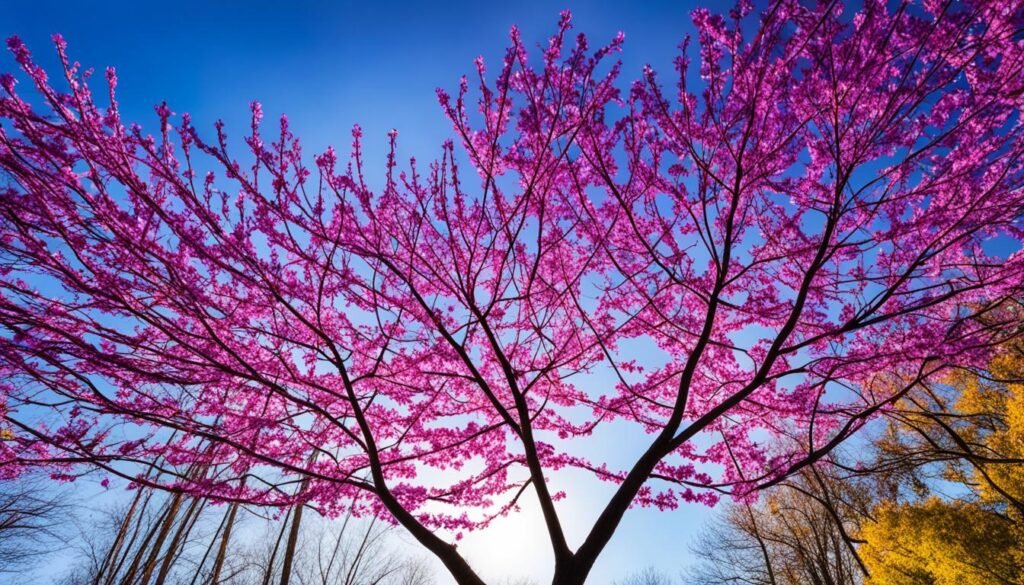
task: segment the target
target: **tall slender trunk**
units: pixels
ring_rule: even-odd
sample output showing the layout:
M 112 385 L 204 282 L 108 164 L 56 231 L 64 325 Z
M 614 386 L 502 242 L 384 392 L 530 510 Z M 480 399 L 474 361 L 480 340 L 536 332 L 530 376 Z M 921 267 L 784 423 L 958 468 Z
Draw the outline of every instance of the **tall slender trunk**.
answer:
M 292 511 L 290 508 L 286 513 L 286 514 L 277 537 L 265 570 L 261 585 L 269 585 L 272 577 L 277 554 L 282 540 L 287 529 L 291 518 Z
M 150 548 L 150 543 L 156 536 L 158 531 L 167 517 L 171 509 L 170 504 L 165 503 L 157 517 L 150 525 L 142 541 L 135 550 L 132 560 L 124 576 L 117 582 L 121 585 L 130 585 L 135 582 L 142 560 L 145 554 Z M 112 573 L 108 579 L 107 583 L 115 583 L 113 580 L 117 573 Z M 141 521 L 139 526 L 141 530 Z M 131 549 L 125 552 L 127 554 Z
M 184 496 L 181 492 L 176 492 L 172 498 L 169 511 L 163 521 L 156 540 L 151 549 L 143 569 L 140 581 L 141 585 L 147 585 L 153 574 L 156 568 L 160 553 L 164 547 L 164 543 L 177 520 L 179 510 L 181 506 Z
M 280 585 L 289 585 L 293 562 L 300 529 L 303 512 L 303 503 L 296 506 L 290 529 L 284 557 Z M 306 484 L 304 480 L 302 487 L 303 491 Z
M 113 585 L 133 550 L 143 528 L 143 522 L 146 517 L 146 512 L 153 497 L 153 491 L 147 491 L 141 507 L 136 517 L 130 538 L 120 554 L 115 565 L 109 569 L 103 580 L 103 585 Z M 141 546 L 145 546 L 148 541 L 149 533 L 147 533 L 146 539 Z M 135 553 L 137 558 L 138 553 L 137 550 Z
M 209 540 L 205 551 L 197 566 L 189 585 L 196 585 L 202 572 L 202 570 L 214 547 L 226 524 L 228 514 L 226 512 L 223 516 L 216 530 Z
M 324 573 L 323 585 L 327 585 L 330 575 L 342 547 L 343 541 L 346 536 L 347 528 L 351 518 L 351 513 L 345 515 L 345 517 L 336 537 L 334 546 L 326 570 Z M 346 585 L 347 585 L 348 581 L 346 578 Z
M 156 578 L 155 585 L 164 585 L 168 576 L 184 545 L 205 503 L 202 498 L 192 498 L 183 518 L 168 547 Z
M 294 512 L 285 551 L 283 562 L 280 585 L 289 585 L 296 547 L 299 535 L 304 506 L 301 500 L 301 495 L 306 491 L 309 481 L 308 477 L 301 481 L 297 493 L 300 501 L 294 508 Z M 309 456 L 309 464 L 315 463 L 317 456 L 317 452 L 315 451 Z
M 226 516 L 225 524 L 216 559 L 214 565 L 211 578 L 210 585 L 219 585 L 220 577 L 226 557 L 239 504 L 238 502 L 234 502 L 230 506 Z
M 129 509 L 121 523 L 118 533 L 96 575 L 93 581 L 94 585 L 100 585 L 101 580 L 104 585 L 113 585 L 124 564 L 132 550 L 141 530 L 146 511 L 152 499 L 154 490 L 150 488 L 139 487 Z M 148 465 L 143 477 L 148 479 L 152 476 L 154 481 L 159 481 L 164 472 L 157 467 L 162 459 L 158 459 Z M 138 561 L 140 552 L 145 549 L 152 532 L 150 531 L 133 560 L 132 577 L 134 577 L 134 565 Z M 134 518 L 135 526 L 130 539 L 125 547 L 124 540 Z M 171 433 L 168 440 L 172 442 L 178 433 L 177 429 Z M 130 580 L 122 580 L 122 583 L 130 583 Z M 137 506 L 141 500 L 141 507 Z
M 143 499 L 143 490 L 138 490 L 133 498 L 130 506 L 119 526 L 118 531 L 102 562 L 97 569 L 93 579 L 93 585 L 99 585 L 104 578 L 106 571 L 114 565 L 121 553 L 121 549 L 127 537 L 136 510 L 139 504 Z M 143 512 L 145 508 L 143 505 Z

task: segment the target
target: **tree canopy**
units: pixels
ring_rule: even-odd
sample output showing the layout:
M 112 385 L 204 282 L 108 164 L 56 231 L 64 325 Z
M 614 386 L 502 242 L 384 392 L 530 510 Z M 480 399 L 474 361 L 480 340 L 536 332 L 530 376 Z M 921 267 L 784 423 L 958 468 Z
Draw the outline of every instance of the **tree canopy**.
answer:
M 3 474 L 45 464 L 66 480 L 91 467 L 139 484 L 221 500 L 283 507 L 303 502 L 329 514 L 375 515 L 401 525 L 445 565 L 460 585 L 483 583 L 453 543 L 532 497 L 542 510 L 556 585 L 582 584 L 631 505 L 669 508 L 731 494 L 742 501 L 816 462 L 923 381 L 989 360 L 992 348 L 1016 332 L 1016 320 L 994 310 L 1023 291 L 1024 254 L 998 245 L 1022 240 L 1024 60 L 1021 8 L 994 2 L 869 2 L 851 16 L 839 2 L 807 3 L 774 1 L 758 14 L 744 1 L 726 15 L 696 9 L 697 50 L 682 44 L 671 91 L 650 68 L 629 86 L 620 82 L 621 35 L 594 50 L 582 34 L 572 39 L 567 12 L 538 56 L 531 56 L 517 29 L 496 72 L 477 60 L 477 80 L 437 94 L 455 135 L 431 164 L 399 163 L 396 132 L 379 181 L 369 179 L 359 128 L 354 129 L 347 163 L 332 148 L 308 160 L 284 116 L 270 138 L 258 102 L 242 142 L 231 141 L 222 122 L 207 134 L 160 103 L 154 134 L 121 117 L 111 68 L 102 100 L 56 36 L 63 71 L 54 82 L 17 38 L 7 42 L 22 72 L 0 78 L 0 401 Z M 582 470 L 616 487 L 578 543 L 567 538 L 557 502 L 573 493 L 557 479 L 567 469 Z M 612 464 L 580 447 L 611 424 L 639 444 L 630 464 Z

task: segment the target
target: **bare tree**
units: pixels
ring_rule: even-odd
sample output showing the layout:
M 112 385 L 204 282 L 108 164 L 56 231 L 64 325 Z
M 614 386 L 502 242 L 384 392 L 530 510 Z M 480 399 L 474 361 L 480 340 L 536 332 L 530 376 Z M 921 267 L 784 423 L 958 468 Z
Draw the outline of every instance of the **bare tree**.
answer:
M 62 581 L 65 585 L 168 585 L 187 584 L 196 570 L 198 549 L 212 539 L 209 526 L 212 520 L 207 500 L 175 494 L 165 494 L 151 489 L 139 488 L 128 501 L 98 511 L 85 520 L 76 539 L 80 553 L 78 563 Z
M 614 585 L 671 585 L 673 580 L 664 573 L 657 570 L 652 567 L 648 567 L 640 571 L 631 575 L 622 581 L 617 581 Z
M 691 550 L 700 559 L 686 580 L 695 585 L 858 585 L 866 574 L 856 550 L 856 525 L 865 515 L 865 498 L 857 483 L 848 478 L 837 478 L 815 467 L 776 487 L 757 503 L 728 503 L 721 513 L 719 520 L 708 527 Z
M 331 520 L 300 504 L 277 517 L 268 514 L 268 509 L 237 504 L 214 506 L 207 500 L 142 488 L 128 501 L 99 513 L 82 532 L 80 539 L 83 554 L 79 566 L 62 581 L 66 585 L 276 585 L 283 583 L 302 585 L 429 585 L 433 578 L 425 561 L 401 555 L 395 546 L 392 527 L 375 519 L 359 519 L 347 516 Z
M 53 553 L 56 545 L 64 545 L 63 533 L 68 524 L 71 507 L 66 501 L 64 494 L 46 485 L 43 479 L 35 474 L 14 479 L 0 479 L 0 575 L 23 571 L 42 556 Z
M 432 582 L 432 576 L 426 564 L 421 559 L 409 558 L 395 549 L 393 527 L 376 519 L 361 519 L 346 515 L 336 519 L 327 519 L 305 510 L 304 515 L 298 512 L 304 508 L 296 507 L 280 521 L 268 521 L 262 535 L 241 552 L 247 566 L 233 583 L 259 585 L 282 583 L 302 585 L 427 585 Z

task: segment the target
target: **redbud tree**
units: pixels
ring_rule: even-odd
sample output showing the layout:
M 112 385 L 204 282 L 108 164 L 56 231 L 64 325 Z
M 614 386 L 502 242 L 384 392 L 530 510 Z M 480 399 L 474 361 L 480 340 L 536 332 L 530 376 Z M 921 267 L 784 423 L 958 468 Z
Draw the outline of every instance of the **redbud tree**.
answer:
M 368 178 L 357 127 L 346 162 L 333 149 L 306 158 L 286 119 L 267 137 L 256 102 L 243 144 L 229 140 L 223 123 L 205 133 L 160 104 L 155 134 L 120 117 L 112 69 L 99 99 L 56 37 L 63 72 L 55 84 L 17 38 L 7 41 L 22 73 L 3 76 L 0 103 L 0 394 L 2 473 L 48 464 L 58 480 L 92 468 L 137 484 L 259 506 L 309 505 L 328 515 L 350 510 L 398 523 L 445 565 L 459 585 L 484 583 L 453 543 L 466 531 L 481 528 L 533 497 L 542 513 L 557 585 L 582 584 L 630 507 L 712 503 L 723 493 L 746 499 L 808 465 L 828 461 L 829 452 L 916 384 L 954 368 L 974 367 L 1019 326 L 994 309 L 1022 293 L 1024 49 L 1020 2 L 868 2 L 854 15 L 838 3 L 785 0 L 757 12 L 745 1 L 724 15 L 695 9 L 696 44 L 682 43 L 672 85 L 647 68 L 631 86 L 620 82 L 621 36 L 593 51 L 583 35 L 572 38 L 567 14 L 539 55 L 530 55 L 515 28 L 501 66 L 463 80 L 456 93 L 437 92 L 455 137 L 429 165 L 399 162 L 394 133 L 381 176 Z M 570 472 L 590 474 L 615 486 L 580 540 L 567 537 L 558 502 L 574 493 L 557 479 Z M 579 446 L 606 427 L 639 446 L 630 466 L 613 465 Z

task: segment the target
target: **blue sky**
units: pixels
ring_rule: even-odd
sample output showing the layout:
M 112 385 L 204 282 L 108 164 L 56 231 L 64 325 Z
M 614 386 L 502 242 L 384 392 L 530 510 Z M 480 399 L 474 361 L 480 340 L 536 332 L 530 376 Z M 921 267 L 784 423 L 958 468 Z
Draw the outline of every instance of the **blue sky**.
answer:
M 648 62 L 669 74 L 676 46 L 688 29 L 691 2 L 615 2 L 608 0 L 548 2 L 529 0 L 488 4 L 463 1 L 374 3 L 335 2 L 186 2 L 170 3 L 128 2 L 80 3 L 43 1 L 17 2 L 4 7 L 0 35 L 19 34 L 43 63 L 54 63 L 49 38 L 55 31 L 66 35 L 73 58 L 100 71 L 110 64 L 119 70 L 122 110 L 130 120 L 152 119 L 152 106 L 165 98 L 176 112 L 189 111 L 200 126 L 222 116 L 237 135 L 244 130 L 248 100 L 260 99 L 269 120 L 285 111 L 309 149 L 318 150 L 331 143 L 347 150 L 351 124 L 362 124 L 370 147 L 383 144 L 389 128 L 399 129 L 402 153 L 427 158 L 450 133 L 433 93 L 439 85 L 454 91 L 460 75 L 472 72 L 472 59 L 481 54 L 497 67 L 511 24 L 519 24 L 527 41 L 541 42 L 553 31 L 561 8 L 572 9 L 576 30 L 588 33 L 594 43 L 608 41 L 620 29 L 628 36 L 623 68 L 627 79 L 637 78 L 643 64 Z
M 68 41 L 71 57 L 99 71 L 110 64 L 118 69 L 121 109 L 125 118 L 155 129 L 154 105 L 165 99 L 176 113 L 190 112 L 198 127 L 207 130 L 215 119 L 223 117 L 235 138 L 247 131 L 249 100 L 261 100 L 268 120 L 287 113 L 309 156 L 332 144 L 347 153 L 351 125 L 358 122 L 364 129 L 370 169 L 383 171 L 383 150 L 388 129 L 400 131 L 400 156 L 435 157 L 441 142 L 452 135 L 433 94 L 438 85 L 454 91 L 460 75 L 472 72 L 472 59 L 481 54 L 496 68 L 505 47 L 510 26 L 518 23 L 527 42 L 535 46 L 553 32 L 561 8 L 573 10 L 575 31 L 588 33 L 594 45 L 625 31 L 624 81 L 637 78 L 644 63 L 653 64 L 669 83 L 676 45 L 691 28 L 688 15 L 693 2 L 615 2 L 607 0 L 549 2 L 522 0 L 486 5 L 459 0 L 433 3 L 272 2 L 117 2 L 91 3 L 32 0 L 3 6 L 0 35 L 20 35 L 43 65 L 52 70 L 56 63 L 49 35 L 60 31 Z M 685 506 L 672 514 L 640 509 L 630 513 L 592 576 L 595 584 L 609 583 L 649 565 L 671 574 L 679 573 L 688 559 L 687 545 L 710 513 L 700 506 Z M 539 515 L 528 505 L 521 516 L 499 523 L 491 533 L 471 536 L 461 547 L 484 576 L 500 584 L 507 578 L 532 577 L 543 583 L 550 563 Z M 564 504 L 569 531 L 579 538 L 611 487 L 600 487 Z M 0 70 L 11 70 L 14 61 L 5 56 Z M 621 450 L 621 439 L 608 442 Z M 436 573 L 445 584 L 443 568 Z

